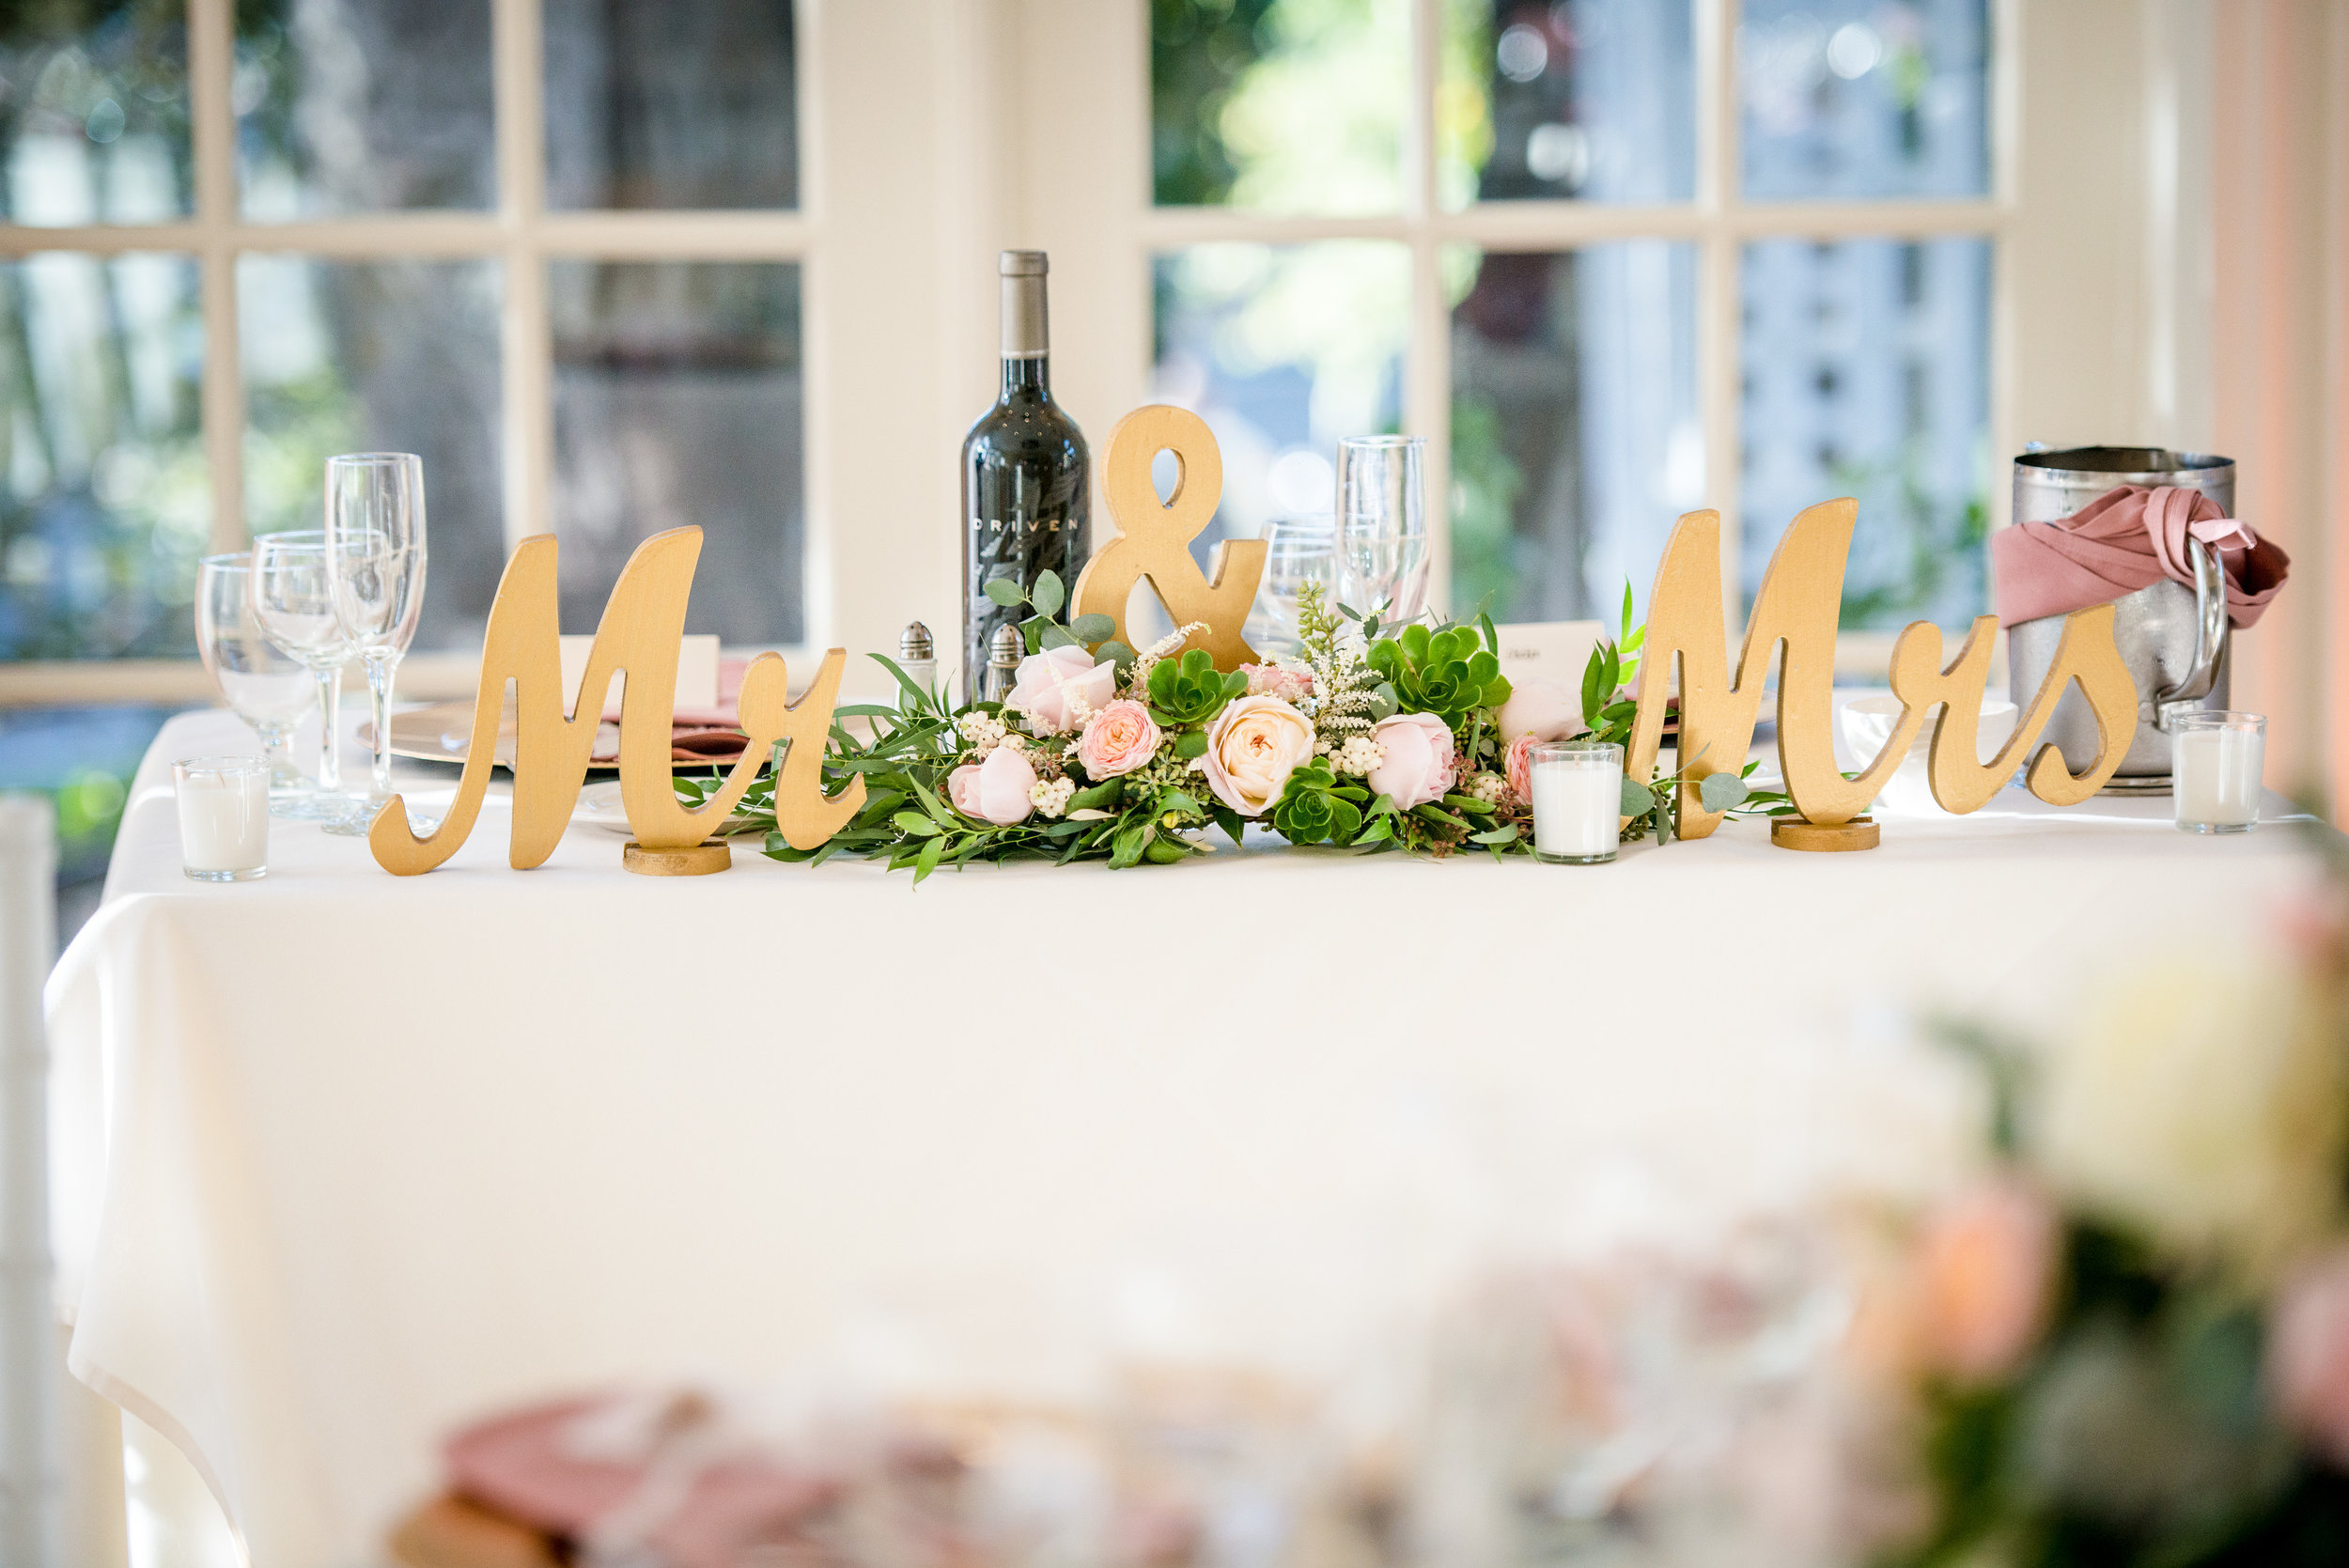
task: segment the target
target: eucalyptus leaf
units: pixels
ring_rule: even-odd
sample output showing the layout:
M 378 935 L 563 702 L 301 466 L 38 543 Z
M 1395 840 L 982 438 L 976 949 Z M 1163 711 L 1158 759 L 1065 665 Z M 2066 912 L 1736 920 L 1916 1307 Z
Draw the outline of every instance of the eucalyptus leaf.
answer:
M 1066 601 L 1066 590 L 1062 581 L 1056 572 L 1047 569 L 1040 574 L 1029 598 L 1038 612 L 1049 616 L 1057 614 Z
M 1388 683 L 1376 688 L 1370 694 L 1371 706 L 1366 716 L 1375 724 L 1392 715 L 1400 707 L 1400 700 L 1392 684 Z
M 1627 778 L 1623 781 L 1621 791 L 1621 815 L 1637 816 L 1652 811 L 1657 803 L 1655 794 L 1646 786 Z
M 1717 813 L 1727 811 L 1744 802 L 1750 793 L 1749 788 L 1738 776 L 1727 773 L 1715 773 L 1705 777 L 1700 786 L 1700 797 L 1705 811 Z
M 1113 617 L 1098 612 L 1077 616 L 1068 623 L 1070 629 L 1087 644 L 1103 644 L 1115 636 L 1116 623 Z
M 1057 623 L 1049 623 L 1043 627 L 1040 635 L 1041 648 L 1048 649 L 1062 647 L 1083 647 L 1080 637 Z
M 1020 588 L 1016 579 L 1001 577 L 988 581 L 984 588 L 985 595 L 998 606 L 1008 609 L 1017 607 L 1026 600 L 1027 596 Z
M 1095 651 L 1097 659 L 1109 660 L 1114 664 L 1121 681 L 1128 676 L 1138 656 L 1136 651 L 1122 642 L 1113 639 L 1100 644 Z

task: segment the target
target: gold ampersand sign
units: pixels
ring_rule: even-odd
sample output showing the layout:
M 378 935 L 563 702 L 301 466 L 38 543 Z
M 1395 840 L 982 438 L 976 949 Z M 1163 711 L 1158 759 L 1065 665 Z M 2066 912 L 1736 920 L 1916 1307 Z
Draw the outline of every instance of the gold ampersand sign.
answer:
M 1103 489 L 1118 535 L 1097 550 L 1076 581 L 1074 613 L 1105 614 L 1116 622 L 1115 639 L 1134 646 L 1126 626 L 1126 608 L 1136 582 L 1146 579 L 1176 626 L 1202 622 L 1208 629 L 1191 633 L 1185 645 L 1209 651 L 1218 669 L 1227 673 L 1259 657 L 1241 634 L 1263 573 L 1268 545 L 1261 539 L 1221 541 L 1214 550 L 1211 574 L 1201 573 L 1188 547 L 1210 524 L 1220 501 L 1222 478 L 1220 450 L 1206 422 L 1187 410 L 1153 404 L 1129 412 L 1113 429 L 1104 459 Z M 1160 504 L 1150 475 L 1152 461 L 1160 450 L 1174 453 L 1179 474 L 1171 498 Z
M 639 847 L 655 854 L 691 850 L 704 843 L 734 808 L 780 739 L 791 742 L 774 791 L 777 829 L 795 848 L 823 844 L 862 807 L 866 794 L 861 775 L 834 797 L 822 794 L 821 763 L 846 659 L 845 649 L 829 649 L 817 678 L 798 704 L 786 703 L 786 670 L 780 655 L 762 653 L 746 670 L 738 707 L 747 744 L 721 790 L 697 811 L 682 807 L 674 791 L 670 744 L 679 649 L 702 530 L 688 526 L 650 536 L 631 553 L 608 600 L 571 714 L 566 715 L 558 637 L 556 538 L 550 534 L 524 539 L 506 567 L 489 616 L 471 739 L 455 800 L 436 831 L 420 838 L 411 830 L 402 800 L 394 796 L 372 819 L 367 841 L 378 864 L 397 875 L 418 875 L 442 865 L 470 836 L 488 788 L 507 682 L 514 685 L 517 721 L 509 864 L 520 870 L 541 865 L 562 837 L 581 792 L 610 682 L 622 673 L 620 777 L 624 809 Z

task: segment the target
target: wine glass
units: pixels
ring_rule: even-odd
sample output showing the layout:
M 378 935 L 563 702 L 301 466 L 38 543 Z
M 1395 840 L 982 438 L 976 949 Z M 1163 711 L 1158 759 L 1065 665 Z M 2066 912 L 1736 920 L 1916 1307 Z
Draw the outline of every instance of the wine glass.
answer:
M 366 826 L 360 799 L 342 793 L 338 756 L 340 676 L 342 668 L 358 655 L 343 629 L 334 610 L 325 535 L 320 531 L 298 531 L 262 536 L 254 541 L 248 597 L 261 632 L 278 649 L 311 672 L 316 681 L 322 723 L 318 780 L 319 811 L 330 833 L 365 833 Z
M 1296 655 L 1301 646 L 1297 610 L 1300 592 L 1307 583 L 1321 583 L 1326 598 L 1338 592 L 1337 532 L 1333 516 L 1323 513 L 1273 520 L 1266 530 L 1267 556 L 1258 594 L 1246 632 L 1247 641 L 1265 657 Z
M 1412 436 L 1348 437 L 1340 442 L 1337 468 L 1339 549 L 1342 566 L 1342 595 L 1350 606 L 1366 613 L 1377 609 L 1383 625 L 1395 626 L 1416 619 L 1424 609 L 1429 561 L 1424 507 L 1424 438 Z
M 293 818 L 312 814 L 309 783 L 288 762 L 285 750 L 293 727 L 317 699 L 310 672 L 280 652 L 261 632 L 249 603 L 251 552 L 205 557 L 199 561 L 194 605 L 195 634 L 200 659 L 227 706 L 257 733 L 270 768 L 270 809 L 272 815 Z
M 330 457 L 325 469 L 325 536 L 335 615 L 366 667 L 372 703 L 373 762 L 368 805 L 370 814 L 391 798 L 389 718 L 395 669 L 412 639 L 422 601 L 427 562 L 425 499 L 420 457 L 408 453 L 365 453 Z

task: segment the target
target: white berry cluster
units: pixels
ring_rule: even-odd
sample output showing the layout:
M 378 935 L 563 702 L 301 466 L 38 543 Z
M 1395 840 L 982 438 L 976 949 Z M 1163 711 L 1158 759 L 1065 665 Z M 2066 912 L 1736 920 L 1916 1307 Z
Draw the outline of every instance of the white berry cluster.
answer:
M 995 718 L 983 713 L 975 712 L 964 715 L 957 722 L 957 727 L 978 756 L 984 757 L 1005 740 L 1008 733 L 1005 726 Z
M 1480 771 L 1471 779 L 1469 793 L 1476 800 L 1490 804 L 1499 805 L 1509 791 L 1506 781 L 1501 774 L 1490 771 Z
M 1037 781 L 1030 790 L 1031 800 L 1040 815 L 1048 818 L 1057 818 L 1065 814 L 1077 787 L 1073 780 L 1064 776 L 1056 779 Z
M 1384 749 L 1382 744 L 1367 736 L 1355 736 L 1346 739 L 1333 754 L 1334 767 L 1340 774 L 1366 775 L 1384 762 Z

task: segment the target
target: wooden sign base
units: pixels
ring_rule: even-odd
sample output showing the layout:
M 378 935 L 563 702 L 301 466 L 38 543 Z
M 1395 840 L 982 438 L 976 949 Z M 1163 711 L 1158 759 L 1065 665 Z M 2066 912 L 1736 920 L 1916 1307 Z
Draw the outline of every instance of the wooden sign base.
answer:
M 623 846 L 623 868 L 634 874 L 661 877 L 697 877 L 731 869 L 731 845 L 722 840 L 680 848 L 647 849 L 632 839 Z
M 1879 828 L 1864 815 L 1841 824 L 1818 824 L 1796 817 L 1778 818 L 1772 822 L 1771 842 L 1776 847 L 1811 852 L 1837 852 L 1874 849 L 1880 845 Z

